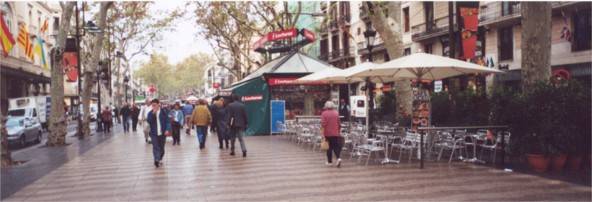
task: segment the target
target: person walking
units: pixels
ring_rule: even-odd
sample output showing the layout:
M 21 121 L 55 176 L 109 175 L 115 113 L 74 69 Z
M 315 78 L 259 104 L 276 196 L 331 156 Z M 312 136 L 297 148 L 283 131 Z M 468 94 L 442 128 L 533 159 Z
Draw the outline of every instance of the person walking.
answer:
M 115 123 L 115 120 L 118 124 L 121 123 L 120 115 L 120 111 L 118 107 L 114 106 L 116 107 L 113 107 L 113 118 L 116 119 L 112 122 Z
M 103 128 L 103 132 L 108 133 L 112 132 L 111 131 L 112 115 L 111 110 L 108 108 L 110 107 L 105 107 L 103 111 L 101 113 L 102 122 Z
M 131 111 L 128 103 L 124 103 L 124 105 L 121 109 L 120 112 L 122 119 L 123 127 L 124 133 L 128 133 L 129 131 L 130 126 L 129 124 L 129 120 L 131 113 Z
M 182 109 L 183 112 L 185 117 L 190 117 L 192 114 L 194 108 L 192 104 L 186 101 Z M 187 135 L 190 135 L 190 131 L 192 127 L 191 120 L 192 119 L 189 118 L 185 119 L 186 131 L 185 131 Z
M 200 143 L 200 149 L 205 148 L 205 144 L 208 132 L 208 127 L 212 120 L 212 115 L 210 110 L 205 99 L 199 99 L 196 105 L 193 106 L 193 111 L 191 115 L 191 123 L 192 123 L 191 127 L 195 129 L 198 142 Z
M 238 137 L 240 143 L 241 149 L 243 153 L 243 157 L 246 157 L 247 155 L 246 145 L 245 144 L 243 138 L 245 131 L 248 127 L 248 120 L 244 104 L 240 100 L 239 96 L 235 94 L 232 95 L 233 102 L 228 105 L 226 110 L 228 114 L 227 117 L 227 122 L 229 125 L 230 129 L 231 147 L 231 151 L 230 155 L 235 155 L 235 142 Z
M 140 115 L 140 110 L 136 104 L 134 103 L 133 103 L 131 108 L 131 112 L 130 114 L 132 122 L 132 130 L 135 134 L 137 128 L 139 113 Z
M 162 160 L 164 156 L 165 152 L 165 146 L 166 138 L 171 132 L 171 126 L 168 114 L 166 110 L 160 108 L 160 103 L 158 99 L 153 99 L 151 102 L 152 110 L 148 114 L 147 119 L 150 129 L 150 136 L 152 140 L 154 163 L 156 168 L 162 165 Z
M 141 107 L 139 116 L 138 117 L 138 118 L 142 127 L 146 143 L 151 144 L 150 131 L 150 127 L 148 123 L 147 122 L 147 117 L 149 112 L 153 110 L 152 109 L 150 101 L 147 99 L 146 98 L 145 104 Z
M 322 112 L 321 117 L 321 124 L 323 135 L 326 140 L 329 144 L 329 148 L 327 151 L 327 160 L 326 165 L 332 165 L 332 153 L 335 153 L 337 160 L 336 166 L 339 167 L 341 166 L 341 160 L 340 155 L 342 147 L 341 141 L 340 130 L 340 121 L 338 112 L 335 109 L 335 104 L 331 101 L 327 101 L 324 106 L 325 111 Z
M 213 116 L 215 121 L 214 125 L 216 128 L 216 132 L 218 136 L 219 146 L 220 149 L 223 149 L 225 144 L 226 145 L 226 149 L 229 149 L 229 141 L 228 132 L 229 132 L 227 120 L 227 112 L 225 107 L 224 98 L 220 98 L 220 99 L 214 102 L 213 110 Z
M 180 143 L 180 131 L 183 126 L 184 122 L 184 117 L 183 112 L 181 109 L 180 102 L 176 102 L 173 109 L 170 114 L 173 118 L 172 123 L 172 129 L 173 145 L 179 145 Z
M 212 119 L 211 114 L 207 106 L 207 101 L 200 99 L 198 102 L 198 106 L 196 106 L 191 116 L 192 122 L 196 127 L 196 130 L 197 138 L 199 142 L 199 148 L 204 150 L 207 134 L 208 125 L 210 124 Z

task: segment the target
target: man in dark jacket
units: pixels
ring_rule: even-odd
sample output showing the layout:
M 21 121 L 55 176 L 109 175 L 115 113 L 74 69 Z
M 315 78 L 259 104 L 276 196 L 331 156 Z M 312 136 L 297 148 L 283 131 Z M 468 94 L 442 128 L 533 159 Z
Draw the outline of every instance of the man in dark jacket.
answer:
M 138 122 L 140 111 L 140 110 L 135 103 L 133 105 L 132 103 L 131 111 L 132 129 L 132 130 L 135 134 L 137 127 Z
M 123 104 L 125 105 L 121 108 L 120 113 L 122 117 L 122 118 L 124 133 L 128 133 L 129 131 L 129 120 L 131 113 L 131 111 L 129 105 L 126 103 Z
M 171 132 L 171 123 L 168 114 L 164 109 L 160 109 L 160 104 L 158 99 L 151 100 L 152 110 L 148 113 L 147 120 L 150 127 L 150 135 L 152 142 L 153 150 L 154 164 L 157 168 L 162 164 L 161 162 L 165 152 L 165 146 L 166 138 Z
M 241 149 L 243 153 L 243 157 L 247 157 L 247 152 L 245 144 L 243 139 L 244 133 L 248 126 L 247 113 L 246 115 L 245 105 L 240 101 L 240 97 L 234 93 L 232 96 L 233 102 L 227 106 L 228 119 L 228 123 L 230 127 L 231 151 L 230 155 L 235 155 L 234 151 L 236 138 L 238 138 L 241 146 Z

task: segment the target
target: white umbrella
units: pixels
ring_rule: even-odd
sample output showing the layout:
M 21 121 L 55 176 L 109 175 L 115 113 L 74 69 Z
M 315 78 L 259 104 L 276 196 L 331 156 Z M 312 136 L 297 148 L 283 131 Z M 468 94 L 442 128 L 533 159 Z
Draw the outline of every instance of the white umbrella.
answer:
M 464 74 L 481 73 L 503 73 L 502 71 L 459 60 L 441 56 L 424 53 L 415 53 L 379 65 L 375 68 L 357 72 L 351 76 L 362 77 L 385 76 L 394 78 L 395 79 L 416 79 L 439 80 Z
M 441 56 L 424 53 L 417 53 L 406 56 L 378 65 L 377 67 L 358 72 L 352 75 L 356 77 L 389 76 L 395 79 L 417 79 L 417 83 L 419 87 L 422 79 L 433 80 L 438 80 L 465 74 L 480 73 L 503 73 L 502 71 L 495 69 L 489 68 L 472 63 Z M 423 152 L 420 152 L 420 168 L 423 168 Z M 421 135 L 420 151 L 423 151 L 423 135 Z

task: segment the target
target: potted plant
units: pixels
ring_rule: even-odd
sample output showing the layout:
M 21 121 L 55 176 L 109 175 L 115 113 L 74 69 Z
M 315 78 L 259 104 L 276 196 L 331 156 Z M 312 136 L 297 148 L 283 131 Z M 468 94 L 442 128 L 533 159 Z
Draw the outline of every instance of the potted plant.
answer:
M 566 115 L 564 118 L 564 130 L 568 132 L 569 147 L 567 162 L 569 170 L 577 170 L 581 167 L 581 163 L 584 155 L 590 154 L 591 130 L 592 130 L 591 126 L 592 106 L 590 105 L 591 101 L 591 91 L 583 86 L 580 82 L 574 81 L 570 81 L 561 85 L 564 100 L 565 106 L 564 106 Z
M 547 169 L 552 156 L 559 156 L 563 151 L 562 147 L 558 147 L 555 140 L 560 139 L 561 134 L 559 134 L 558 121 L 560 118 L 556 117 L 557 89 L 552 85 L 545 83 L 540 83 L 535 85 L 532 89 L 519 95 L 516 102 L 521 110 L 515 111 L 516 115 L 510 124 L 512 128 L 515 139 L 513 147 L 518 150 L 520 154 L 525 154 L 530 167 L 537 172 L 545 172 Z

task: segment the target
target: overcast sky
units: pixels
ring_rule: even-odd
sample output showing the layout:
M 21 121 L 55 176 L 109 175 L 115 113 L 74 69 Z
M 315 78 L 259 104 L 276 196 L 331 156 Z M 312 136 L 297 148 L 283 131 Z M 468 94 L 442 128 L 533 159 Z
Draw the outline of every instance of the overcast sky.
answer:
M 203 37 L 197 35 L 197 28 L 194 17 L 192 16 L 192 12 L 188 12 L 188 15 L 181 19 L 174 25 L 175 31 L 163 33 L 163 40 L 158 43 L 161 48 L 149 48 L 146 52 L 150 53 L 155 52 L 163 53 L 168 56 L 169 63 L 174 64 L 181 62 L 185 58 L 192 54 L 199 53 L 197 52 L 213 53 L 213 51 Z M 156 1 L 152 8 L 151 12 L 160 13 L 167 13 L 178 7 L 184 7 L 186 2 L 180 1 Z M 149 56 L 138 56 L 132 63 L 135 70 L 140 62 L 148 60 Z

